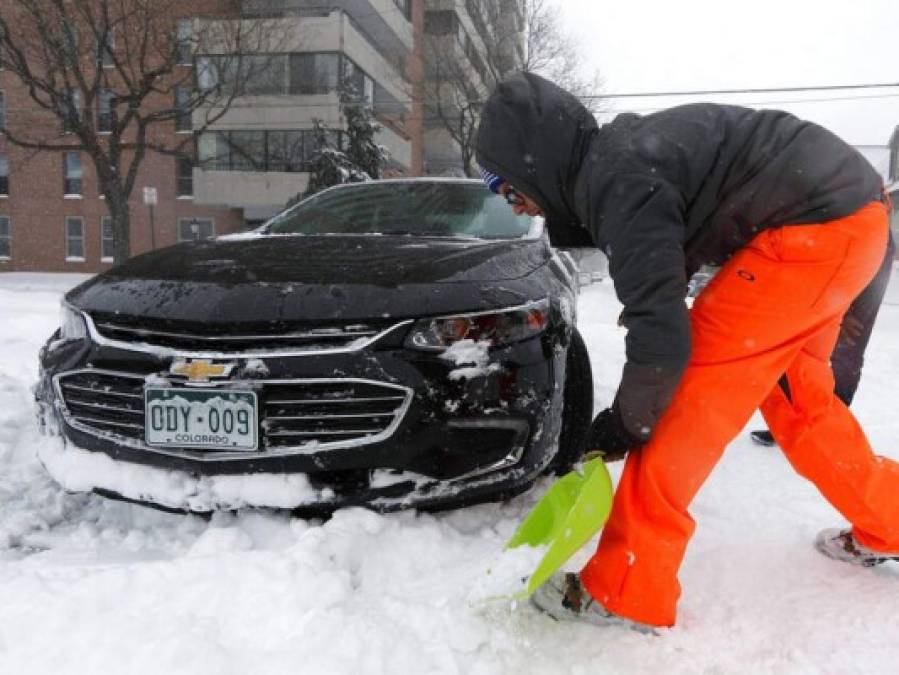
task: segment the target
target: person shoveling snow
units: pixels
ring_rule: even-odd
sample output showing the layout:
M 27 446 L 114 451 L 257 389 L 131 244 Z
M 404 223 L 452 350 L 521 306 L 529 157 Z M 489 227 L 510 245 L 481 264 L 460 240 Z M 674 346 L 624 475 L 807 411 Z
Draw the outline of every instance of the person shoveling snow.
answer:
M 829 361 L 847 307 L 871 281 L 884 258 L 888 237 L 888 214 L 880 176 L 859 153 L 825 129 L 783 112 L 694 103 L 647 116 L 624 114 L 601 128 L 575 97 L 534 74 L 517 74 L 500 84 L 483 107 L 476 155 L 493 189 L 504 195 L 517 214 L 544 215 L 551 240 L 557 245 L 596 245 L 607 254 L 626 329 L 626 363 L 614 403 L 593 422 L 588 449 L 629 454 L 597 552 L 574 579 L 559 573 L 531 598 L 553 617 L 608 623 L 634 622 L 648 628 L 674 625 L 680 589 L 677 573 L 695 526 L 687 508 L 728 445 L 759 407 L 794 468 L 813 483 L 850 522 L 853 529 L 822 533 L 817 544 L 822 553 L 841 560 L 868 565 L 899 556 L 899 463 L 875 455 L 856 419 L 836 396 Z M 688 277 L 702 264 L 724 265 L 688 311 L 685 302 Z

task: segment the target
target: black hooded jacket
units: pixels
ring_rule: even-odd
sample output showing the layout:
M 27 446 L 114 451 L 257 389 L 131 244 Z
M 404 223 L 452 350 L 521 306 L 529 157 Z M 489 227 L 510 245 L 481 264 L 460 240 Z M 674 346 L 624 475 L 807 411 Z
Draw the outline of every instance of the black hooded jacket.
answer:
M 786 113 L 712 104 L 692 104 L 645 116 L 624 113 L 602 128 L 576 98 L 546 80 L 531 74 L 517 74 L 499 85 L 483 108 L 477 147 L 478 163 L 536 201 L 545 213 L 550 240 L 557 246 L 598 245 L 607 255 L 618 298 L 624 306 L 627 360 L 615 404 L 633 438 L 645 441 L 668 404 L 690 356 L 690 329 L 685 299 L 688 278 L 703 263 L 720 264 L 762 230 L 787 224 L 820 223 L 846 216 L 881 196 L 882 178 L 859 153 L 829 131 Z

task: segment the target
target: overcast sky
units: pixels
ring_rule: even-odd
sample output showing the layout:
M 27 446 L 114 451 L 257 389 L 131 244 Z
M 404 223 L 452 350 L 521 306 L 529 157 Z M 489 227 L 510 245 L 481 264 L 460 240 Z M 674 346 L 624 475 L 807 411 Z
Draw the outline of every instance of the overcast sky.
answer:
M 580 38 L 584 54 L 602 74 L 604 93 L 642 92 L 858 84 L 899 82 L 899 2 L 895 0 L 610 0 L 558 0 L 566 26 Z M 616 99 L 609 102 L 612 109 L 644 112 L 694 100 L 708 100 L 783 109 L 826 126 L 854 144 L 885 145 L 899 121 L 899 87 L 888 89 L 713 96 L 709 97 Z M 890 97 L 797 104 L 791 100 L 883 96 Z

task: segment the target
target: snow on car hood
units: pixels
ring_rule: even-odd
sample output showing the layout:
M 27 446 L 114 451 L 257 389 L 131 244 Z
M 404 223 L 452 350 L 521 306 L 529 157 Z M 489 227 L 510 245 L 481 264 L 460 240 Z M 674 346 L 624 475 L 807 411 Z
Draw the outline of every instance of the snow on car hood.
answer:
M 552 254 L 547 243 L 541 240 L 492 241 L 388 236 L 268 236 L 183 244 L 133 258 L 70 291 L 66 299 L 79 308 L 90 311 L 186 321 L 221 322 L 404 318 L 422 314 L 489 308 L 530 300 L 526 284 L 517 283 L 545 264 Z

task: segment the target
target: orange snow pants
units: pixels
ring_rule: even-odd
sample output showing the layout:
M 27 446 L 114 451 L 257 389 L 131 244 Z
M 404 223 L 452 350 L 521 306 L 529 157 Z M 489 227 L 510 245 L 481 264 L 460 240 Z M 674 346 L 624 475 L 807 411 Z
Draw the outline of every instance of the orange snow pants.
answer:
M 887 208 L 879 202 L 872 202 L 850 216 L 816 225 L 794 225 L 763 231 L 728 261 L 697 299 L 691 311 L 693 353 L 681 382 L 648 444 L 629 454 L 615 496 L 612 512 L 594 556 L 581 572 L 582 582 L 591 595 L 611 612 L 649 625 L 673 626 L 680 587 L 676 576 L 695 525 L 687 508 L 732 439 L 742 430 L 759 406 L 768 425 L 796 472 L 814 483 L 826 499 L 852 523 L 857 540 L 874 550 L 899 551 L 899 463 L 874 455 L 864 433 L 846 406 L 833 394 L 834 382 L 829 362 L 846 308 L 873 278 L 885 254 L 888 232 Z

